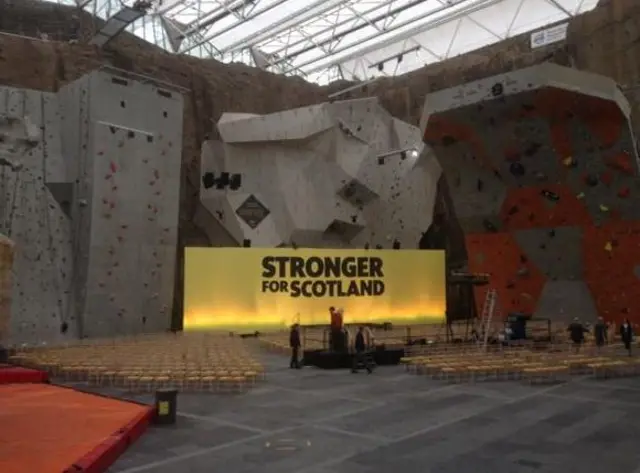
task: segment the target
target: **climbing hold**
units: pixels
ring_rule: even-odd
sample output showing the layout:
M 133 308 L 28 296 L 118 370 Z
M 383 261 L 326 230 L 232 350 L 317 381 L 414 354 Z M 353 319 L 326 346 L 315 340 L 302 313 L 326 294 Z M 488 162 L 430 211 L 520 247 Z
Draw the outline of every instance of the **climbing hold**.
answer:
M 630 191 L 629 187 L 626 187 L 622 188 L 618 191 L 617 196 L 620 198 L 625 198 L 629 197 L 630 193 Z
M 520 177 L 524 176 L 525 172 L 525 168 L 524 167 L 520 162 L 515 161 L 510 164 L 509 169 L 512 175 L 516 177 Z
M 527 156 L 529 157 L 533 155 L 540 149 L 542 145 L 539 143 L 530 143 L 525 149 L 523 153 Z
M 153 172 L 155 179 L 159 179 L 159 172 L 156 168 Z
M 632 161 L 628 153 L 623 151 L 616 155 L 605 160 L 607 166 L 628 175 L 634 175 Z
M 477 186 L 476 184 L 477 190 L 478 192 L 482 192 L 484 188 L 484 182 L 480 179 L 477 180 Z
M 579 200 L 584 198 L 585 196 L 586 195 L 582 192 L 581 192 L 575 196 L 577 197 L 575 198 L 579 199 Z
M 547 190 L 541 190 L 541 195 L 550 201 L 555 202 L 559 201 L 560 199 L 559 195 L 551 191 Z
M 603 184 L 608 185 L 610 185 L 613 179 L 611 172 L 606 171 L 600 174 L 600 180 Z
M 604 247 L 604 250 L 608 252 L 611 252 L 613 250 L 613 246 L 612 246 L 611 242 L 607 242 Z
M 537 180 L 542 181 L 548 180 L 547 179 L 547 175 L 541 172 L 537 172 L 535 176 Z
M 585 184 L 590 187 L 593 187 L 597 185 L 599 181 L 597 176 L 595 176 L 592 174 L 586 174 L 583 178 Z
M 517 275 L 521 277 L 523 276 L 527 276 L 529 274 L 529 270 L 528 268 L 523 266 L 524 267 L 519 268 L 517 272 Z
M 556 233 L 554 229 L 550 229 L 548 234 L 550 238 L 551 238 L 555 237 Z
M 110 162 L 110 167 L 111 173 L 115 173 L 117 171 L 117 167 L 115 163 L 114 162 Z
M 564 166 L 569 168 L 573 168 L 577 166 L 577 162 L 572 156 L 568 157 L 563 160 L 563 164 Z
M 490 232 L 494 233 L 498 231 L 497 227 L 490 221 L 488 219 L 484 219 L 482 223 L 485 229 Z
M 600 211 L 604 212 L 608 212 L 609 210 L 610 209 L 606 206 L 602 204 L 600 205 L 599 206 Z
M 514 215 L 519 212 L 519 207 L 514 205 L 515 206 L 510 207 L 507 213 L 508 216 L 510 216 Z

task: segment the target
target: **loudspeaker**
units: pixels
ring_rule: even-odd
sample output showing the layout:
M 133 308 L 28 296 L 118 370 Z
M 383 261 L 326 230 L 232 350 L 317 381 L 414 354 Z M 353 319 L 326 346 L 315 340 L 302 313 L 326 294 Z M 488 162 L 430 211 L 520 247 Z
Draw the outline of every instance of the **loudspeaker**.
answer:
M 249 239 L 244 239 L 243 242 L 243 247 L 251 247 L 251 240 Z
M 215 184 L 215 177 L 214 173 L 210 172 L 206 172 L 203 176 L 202 179 L 202 183 L 205 189 L 208 189 L 212 188 Z
M 394 239 L 392 248 L 396 250 L 399 250 L 401 246 L 400 242 L 397 240 L 395 240 Z
M 229 181 L 229 186 L 230 190 L 237 190 L 241 187 L 241 183 L 242 179 L 241 174 L 232 174 Z
M 222 172 L 218 181 L 219 181 L 219 185 L 221 185 L 224 187 L 223 188 L 228 186 L 230 181 L 230 174 L 227 172 Z

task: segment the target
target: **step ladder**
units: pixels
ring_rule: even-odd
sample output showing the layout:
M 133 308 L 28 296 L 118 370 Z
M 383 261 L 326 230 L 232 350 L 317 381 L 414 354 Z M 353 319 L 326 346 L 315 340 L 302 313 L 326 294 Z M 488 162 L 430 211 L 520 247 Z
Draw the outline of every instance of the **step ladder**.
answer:
M 486 349 L 488 341 L 492 321 L 498 309 L 498 297 L 496 289 L 489 289 L 486 294 L 481 316 L 478 344 L 481 344 L 481 349 Z

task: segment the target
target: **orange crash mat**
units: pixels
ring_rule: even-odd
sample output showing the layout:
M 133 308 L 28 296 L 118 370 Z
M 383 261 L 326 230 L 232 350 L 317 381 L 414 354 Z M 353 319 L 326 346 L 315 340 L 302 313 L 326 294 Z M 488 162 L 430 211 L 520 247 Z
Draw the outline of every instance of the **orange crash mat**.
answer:
M 147 409 L 146 407 L 45 384 L 11 384 L 0 386 L 0 473 L 60 473 L 96 447 Z

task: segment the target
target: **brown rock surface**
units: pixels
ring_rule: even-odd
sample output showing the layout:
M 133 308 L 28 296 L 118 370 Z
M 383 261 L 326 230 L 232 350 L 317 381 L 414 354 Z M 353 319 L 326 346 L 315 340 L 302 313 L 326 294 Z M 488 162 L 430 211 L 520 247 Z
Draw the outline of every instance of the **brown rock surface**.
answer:
M 74 8 L 30 0 L 0 0 L 0 31 L 40 38 L 44 32 L 51 41 L 44 41 L 9 35 L 0 35 L 0 84 L 42 90 L 53 90 L 104 64 L 146 75 L 187 88 L 185 107 L 182 190 L 180 224 L 180 246 L 207 244 L 207 239 L 193 222 L 197 201 L 200 147 L 205 135 L 213 130 L 213 125 L 223 112 L 242 112 L 265 113 L 326 101 L 328 94 L 344 87 L 344 83 L 322 88 L 298 78 L 280 76 L 238 64 L 225 65 L 215 61 L 172 55 L 129 35 L 121 35 L 103 51 L 81 44 L 99 28 L 101 22 Z M 635 111 L 640 101 L 635 85 L 640 75 L 638 48 L 640 41 L 640 3 L 634 0 L 611 0 L 604 2 L 594 11 L 572 19 L 567 42 L 531 51 L 527 34 L 397 77 L 382 79 L 353 95 L 378 95 L 386 108 L 399 118 L 417 125 L 425 97 L 429 92 L 544 61 L 551 61 L 611 76 L 629 90 L 628 94 Z M 458 264 L 467 257 L 464 243 L 458 231 L 450 230 L 447 247 L 455 252 Z M 440 209 L 444 209 L 448 228 L 454 229 L 458 226 L 447 204 L 447 185 L 441 185 Z M 175 314 L 180 314 L 181 284 L 177 277 Z M 68 39 L 80 38 L 79 44 L 68 44 Z

